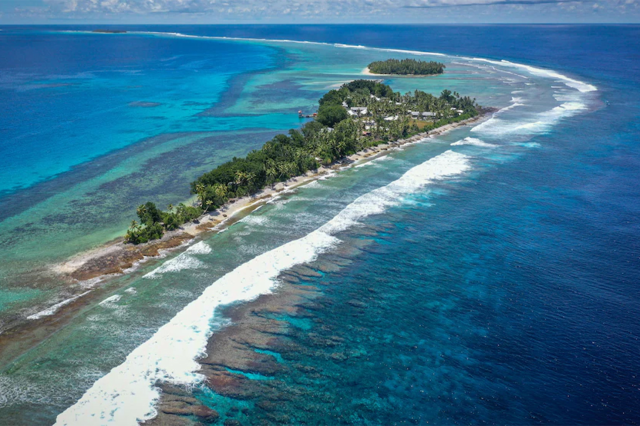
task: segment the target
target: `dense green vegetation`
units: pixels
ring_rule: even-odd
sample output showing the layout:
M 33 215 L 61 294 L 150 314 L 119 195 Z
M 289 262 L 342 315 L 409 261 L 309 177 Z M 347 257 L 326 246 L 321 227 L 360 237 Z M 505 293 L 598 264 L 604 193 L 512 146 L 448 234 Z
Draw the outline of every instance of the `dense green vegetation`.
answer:
M 317 116 L 316 120 L 323 125 L 328 127 L 332 127 L 338 123 L 348 118 L 348 114 L 346 109 L 341 105 L 328 104 L 324 104 L 319 107 Z
M 417 75 L 427 75 L 442 74 L 444 71 L 445 65 L 441 63 L 433 61 L 429 61 L 429 62 L 411 59 L 405 59 L 401 60 L 393 59 L 388 59 L 390 60 L 372 62 L 368 67 L 371 72 L 377 74 Z
M 161 211 L 151 202 L 142 205 L 136 210 L 140 222 L 133 221 L 125 237 L 126 242 L 137 244 L 161 238 L 165 230 L 173 230 L 185 223 L 193 220 L 206 211 L 216 210 L 230 199 L 253 194 L 266 187 L 316 169 L 321 165 L 326 165 L 368 147 L 429 131 L 438 127 L 470 118 L 479 113 L 475 100 L 444 89 L 439 97 L 420 91 L 403 94 L 394 91 L 388 86 L 373 80 L 355 80 L 325 94 L 320 100 L 317 119 L 304 124 L 299 130 L 291 129 L 287 135 L 281 134 L 264 144 L 261 149 L 252 151 L 243 158 L 235 158 L 204 174 L 191 184 L 191 192 L 197 195 L 198 207 L 192 207 L 181 204 L 176 208 L 170 205 L 167 211 Z M 427 120 L 423 119 L 423 112 L 434 114 Z
M 198 207 L 188 206 L 181 203 L 175 208 L 171 205 L 168 206 L 168 211 L 160 211 L 152 201 L 139 206 L 136 213 L 141 223 L 139 223 L 133 220 L 125 236 L 126 241 L 134 244 L 138 244 L 161 238 L 165 230 L 175 230 L 181 225 L 197 218 L 203 213 L 203 209 Z

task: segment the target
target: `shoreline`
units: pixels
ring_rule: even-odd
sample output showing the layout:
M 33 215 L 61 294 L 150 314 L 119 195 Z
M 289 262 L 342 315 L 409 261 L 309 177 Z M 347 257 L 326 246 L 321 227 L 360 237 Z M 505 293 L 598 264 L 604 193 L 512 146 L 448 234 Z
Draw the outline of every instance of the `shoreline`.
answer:
M 348 265 L 350 256 L 372 244 L 373 240 L 355 240 L 350 244 L 342 245 L 334 252 L 325 254 L 308 263 L 300 264 L 280 273 L 277 288 L 252 300 L 224 307 L 219 315 L 229 320 L 228 324 L 217 330 L 208 338 L 204 354 L 195 360 L 199 365 L 198 373 L 204 376 L 203 385 L 221 398 L 217 401 L 198 399 L 193 393 L 179 385 L 157 383 L 161 395 L 155 404 L 156 416 L 144 422 L 144 426 L 186 425 L 185 418 L 190 415 L 202 420 L 213 419 L 230 424 L 247 424 L 258 417 L 264 424 L 283 423 L 286 414 L 279 409 L 281 399 L 316 397 L 299 393 L 299 389 L 291 393 L 290 385 L 280 379 L 280 374 L 303 373 L 315 378 L 322 377 L 322 371 L 304 365 L 307 357 L 329 359 L 334 362 L 343 363 L 361 357 L 357 352 L 347 350 L 343 339 L 335 335 L 326 338 L 317 333 L 295 325 L 294 321 L 299 320 L 323 328 L 323 321 L 314 314 L 322 305 L 321 299 L 326 296 L 323 289 L 306 281 L 337 271 Z M 356 310 L 361 309 L 369 300 L 348 301 Z M 374 299 L 376 291 L 371 287 L 366 290 Z M 305 343 L 300 341 L 302 334 L 311 340 Z M 258 411 L 247 409 L 247 405 L 257 407 Z
M 90 306 L 92 302 L 115 290 L 108 285 L 110 280 L 136 271 L 139 267 L 161 259 L 187 246 L 200 235 L 221 232 L 275 197 L 338 171 L 364 163 L 389 154 L 394 149 L 437 137 L 458 128 L 490 118 L 495 109 L 487 108 L 477 116 L 457 123 L 452 123 L 425 133 L 368 148 L 339 160 L 332 164 L 279 183 L 273 187 L 266 188 L 253 195 L 234 200 L 215 210 L 204 214 L 194 221 L 184 225 L 178 230 L 167 232 L 161 239 L 138 245 L 125 244 L 123 236 L 90 250 L 79 253 L 66 261 L 52 266 L 51 271 L 69 284 L 69 291 L 65 296 L 67 303 L 61 304 L 59 300 L 47 306 L 40 306 L 38 311 L 14 320 L 11 325 L 0 333 L 0 371 L 10 365 L 22 354 L 45 339 L 52 332 L 72 319 L 77 311 Z
M 456 123 L 451 123 L 431 131 L 417 134 L 411 137 L 370 147 L 335 162 L 328 166 L 322 166 L 317 169 L 262 190 L 252 195 L 233 200 L 215 210 L 205 213 L 192 222 L 186 223 L 177 230 L 168 232 L 160 239 L 137 245 L 125 244 L 122 236 L 99 247 L 77 254 L 65 262 L 54 265 L 51 269 L 56 273 L 80 282 L 126 272 L 137 266 L 161 255 L 161 251 L 171 250 L 207 231 L 219 232 L 241 219 L 236 217 L 244 212 L 249 213 L 273 197 L 321 178 L 332 172 L 342 170 L 356 163 L 368 161 L 388 153 L 389 149 L 412 144 L 422 140 L 439 136 L 456 128 L 480 121 L 495 111 L 489 110 L 475 117 Z

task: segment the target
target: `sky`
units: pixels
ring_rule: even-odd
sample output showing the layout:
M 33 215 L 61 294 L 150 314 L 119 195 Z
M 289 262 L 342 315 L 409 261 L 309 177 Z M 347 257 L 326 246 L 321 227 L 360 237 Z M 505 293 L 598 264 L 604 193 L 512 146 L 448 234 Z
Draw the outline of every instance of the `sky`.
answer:
M 0 24 L 183 24 L 228 24 L 255 23 L 270 24 L 353 23 L 410 23 L 414 24 L 463 23 L 640 23 L 640 0 L 0 0 Z

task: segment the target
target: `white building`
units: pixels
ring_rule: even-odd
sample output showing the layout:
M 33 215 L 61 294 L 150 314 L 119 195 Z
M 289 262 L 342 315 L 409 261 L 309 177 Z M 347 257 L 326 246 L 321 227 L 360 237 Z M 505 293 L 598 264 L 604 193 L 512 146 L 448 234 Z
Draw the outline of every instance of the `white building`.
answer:
M 349 115 L 356 116 L 363 116 L 368 114 L 368 111 L 366 107 L 351 107 L 348 111 Z

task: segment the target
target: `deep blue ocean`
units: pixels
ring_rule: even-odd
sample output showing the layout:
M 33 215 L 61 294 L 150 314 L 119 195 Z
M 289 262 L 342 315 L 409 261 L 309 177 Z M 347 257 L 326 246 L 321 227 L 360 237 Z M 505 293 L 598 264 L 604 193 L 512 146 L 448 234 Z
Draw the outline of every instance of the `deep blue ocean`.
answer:
M 260 39 L 310 41 L 440 53 L 518 63 L 553 70 L 598 87 L 582 113 L 567 115 L 525 136 L 462 131 L 445 136 L 442 143 L 407 149 L 372 167 L 364 167 L 299 191 L 280 205 L 269 205 L 206 242 L 211 248 L 196 263 L 151 281 L 146 274 L 158 265 L 119 278 L 102 292 L 119 295 L 114 302 L 87 307 L 73 322 L 0 375 L 0 424 L 49 424 L 93 385 L 220 277 L 252 258 L 310 233 L 358 198 L 401 177 L 407 171 L 453 148 L 474 159 L 464 177 L 438 181 L 405 197 L 406 201 L 360 220 L 362 225 L 335 233 L 349 249 L 319 252 L 315 260 L 319 274 L 302 278 L 303 284 L 318 288 L 321 294 L 284 319 L 292 330 L 268 352 L 286 367 L 273 375 L 278 393 L 235 400 L 193 392 L 228 420 L 237 418 L 242 424 L 377 425 L 408 424 L 551 424 L 640 424 L 640 26 L 553 25 L 497 26 L 242 26 L 128 26 L 125 30 Z M 86 27 L 4 27 L 0 33 L 0 207 L 0 239 L 4 242 L 0 310 L 21 309 L 58 291 L 55 284 L 19 287 L 29 274 L 19 265 L 39 265 L 39 255 L 55 260 L 57 241 L 65 256 L 113 238 L 131 218 L 126 212 L 151 196 L 170 203 L 189 198 L 188 182 L 203 171 L 260 145 L 276 132 L 299 125 L 295 110 L 309 108 L 333 80 L 317 71 L 325 65 L 348 75 L 358 61 L 338 49 L 310 51 L 274 44 L 219 42 L 211 49 L 204 39 L 52 33 Z M 458 85 L 483 101 L 503 108 L 528 82 L 493 97 L 494 80 L 463 83 L 471 77 L 452 65 L 452 81 L 425 83 L 436 92 L 441 84 Z M 29 213 L 32 223 L 13 222 L 34 196 L 80 208 L 82 218 L 72 218 L 70 210 Z M 473 135 L 505 148 L 485 155 L 480 148 L 450 145 Z M 533 93 L 522 104 L 546 106 L 542 91 Z M 230 405 L 244 408 L 241 416 L 224 410 Z M 271 80 L 271 72 L 280 70 L 291 74 Z M 53 232 L 33 217 L 51 220 Z M 110 232 L 95 232 L 104 221 Z M 410 82 L 390 81 L 408 90 Z M 327 84 L 313 87 L 313 81 L 324 78 Z M 248 379 L 265 380 L 247 371 Z

